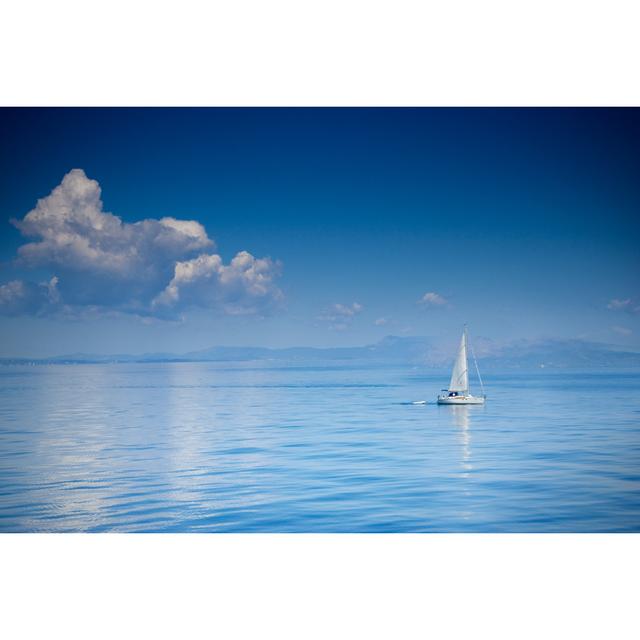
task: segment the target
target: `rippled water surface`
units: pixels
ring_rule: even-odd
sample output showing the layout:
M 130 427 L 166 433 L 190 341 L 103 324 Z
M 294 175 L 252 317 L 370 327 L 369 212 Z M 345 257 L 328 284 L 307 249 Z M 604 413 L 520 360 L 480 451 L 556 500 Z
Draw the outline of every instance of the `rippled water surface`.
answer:
M 550 373 L 486 375 L 488 405 L 461 407 L 410 404 L 412 400 L 432 399 L 448 380 L 448 371 L 437 374 L 409 368 L 295 368 L 235 367 L 209 363 L 0 366 L 0 531 L 404 532 L 505 531 L 640 531 L 640 375 L 636 373 Z

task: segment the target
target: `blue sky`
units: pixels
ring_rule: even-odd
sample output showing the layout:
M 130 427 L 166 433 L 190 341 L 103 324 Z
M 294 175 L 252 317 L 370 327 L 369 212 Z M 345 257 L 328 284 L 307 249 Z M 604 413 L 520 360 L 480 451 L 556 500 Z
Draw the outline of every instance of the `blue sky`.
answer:
M 474 334 L 498 340 L 553 337 L 584 339 L 640 347 L 639 235 L 640 191 L 640 111 L 631 109 L 0 109 L 0 229 L 0 355 L 42 356 L 81 351 L 101 353 L 192 350 L 214 345 L 362 345 L 388 335 L 427 335 L 451 341 L 466 320 Z

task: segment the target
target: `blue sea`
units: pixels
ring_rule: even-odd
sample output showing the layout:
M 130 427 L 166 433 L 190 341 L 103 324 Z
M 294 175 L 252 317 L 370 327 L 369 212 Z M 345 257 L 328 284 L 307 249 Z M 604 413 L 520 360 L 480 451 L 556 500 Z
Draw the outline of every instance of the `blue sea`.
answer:
M 640 373 L 535 371 L 484 375 L 488 398 L 486 406 L 438 406 L 432 403 L 450 374 L 409 367 L 269 366 L 263 364 L 161 363 L 15 366 L 0 366 L 0 532 L 640 532 Z

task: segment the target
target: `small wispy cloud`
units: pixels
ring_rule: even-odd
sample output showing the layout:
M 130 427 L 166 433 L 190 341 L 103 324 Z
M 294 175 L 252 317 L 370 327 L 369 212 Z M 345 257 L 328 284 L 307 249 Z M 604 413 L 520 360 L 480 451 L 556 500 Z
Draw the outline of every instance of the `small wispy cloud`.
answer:
M 319 320 L 329 323 L 329 329 L 339 331 L 347 330 L 351 325 L 355 317 L 363 311 L 364 307 L 359 302 L 354 302 L 350 304 L 335 303 L 323 311 L 318 317 Z
M 435 308 L 447 306 L 450 302 L 443 296 L 435 292 L 427 292 L 419 299 L 418 303 L 428 308 Z
M 389 322 L 388 318 L 382 317 L 375 319 L 374 324 L 377 326 L 384 326 L 388 324 Z
M 633 334 L 633 332 L 630 328 L 615 325 L 611 326 L 611 330 L 619 335 L 624 336 L 629 336 Z
M 627 298 L 623 299 L 614 298 L 607 303 L 607 308 L 611 310 L 622 311 L 633 314 L 640 314 L 640 304 L 636 301 L 631 298 Z
M 613 299 L 608 303 L 607 308 L 616 310 L 620 310 L 627 309 L 631 304 L 631 298 L 625 299 Z

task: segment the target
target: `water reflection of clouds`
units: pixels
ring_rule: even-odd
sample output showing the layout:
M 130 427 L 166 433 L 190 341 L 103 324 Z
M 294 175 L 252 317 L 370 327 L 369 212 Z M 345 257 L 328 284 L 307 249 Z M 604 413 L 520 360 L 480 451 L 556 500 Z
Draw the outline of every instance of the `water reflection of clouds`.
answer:
M 255 506 L 264 500 L 260 490 L 260 479 L 270 463 L 261 429 L 264 413 L 273 411 L 268 402 L 274 394 L 264 394 L 254 382 L 251 372 L 237 371 L 220 371 L 205 364 L 188 364 L 180 363 L 170 367 L 166 403 L 167 419 L 171 426 L 168 432 L 171 452 L 167 480 L 171 487 L 169 499 L 189 506 L 189 518 L 194 519 L 215 517 L 226 510 Z
M 103 478 L 110 467 L 105 462 L 104 453 L 114 441 L 107 425 L 109 387 L 111 383 L 108 370 L 84 365 L 72 369 L 56 366 L 42 367 L 37 370 L 39 382 L 31 393 L 30 402 L 24 410 L 25 421 L 32 426 L 32 431 L 25 433 L 23 444 L 25 456 L 18 458 L 24 479 L 23 497 L 32 508 L 24 516 L 23 529 L 34 531 L 82 530 L 101 523 L 109 493 Z

